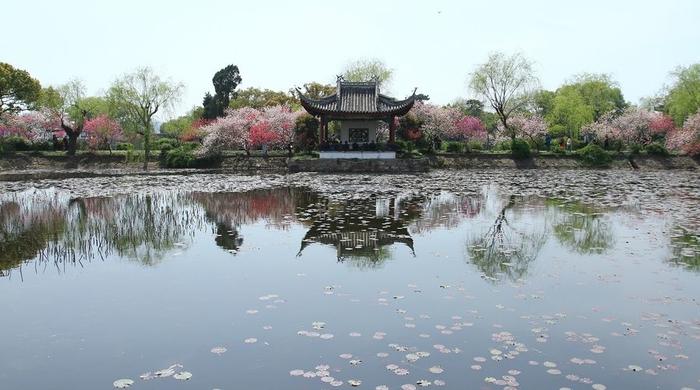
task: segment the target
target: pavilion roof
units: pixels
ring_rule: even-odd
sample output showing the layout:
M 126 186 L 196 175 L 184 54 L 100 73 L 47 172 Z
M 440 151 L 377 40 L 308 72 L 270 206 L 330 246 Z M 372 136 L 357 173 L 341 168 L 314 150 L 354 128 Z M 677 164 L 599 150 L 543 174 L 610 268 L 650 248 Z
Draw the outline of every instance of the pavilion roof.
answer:
M 403 100 L 397 100 L 381 93 L 377 81 L 359 82 L 348 82 L 339 77 L 337 84 L 337 93 L 318 99 L 311 98 L 304 95 L 298 90 L 301 105 L 312 115 L 346 116 L 376 118 L 385 118 L 389 116 L 401 116 L 406 114 L 412 107 L 415 101 L 415 89 L 411 96 Z

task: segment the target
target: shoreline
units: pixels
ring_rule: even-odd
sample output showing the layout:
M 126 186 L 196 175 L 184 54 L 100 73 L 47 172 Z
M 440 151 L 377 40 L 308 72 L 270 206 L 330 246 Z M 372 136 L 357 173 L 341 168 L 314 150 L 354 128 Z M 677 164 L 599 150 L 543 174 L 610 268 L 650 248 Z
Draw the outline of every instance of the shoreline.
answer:
M 535 170 L 590 170 L 615 171 L 700 170 L 700 159 L 683 156 L 664 157 L 641 155 L 630 157 L 620 155 L 615 157 L 609 167 L 592 167 L 584 165 L 575 155 L 539 155 L 525 160 L 516 160 L 505 154 L 442 154 L 415 159 L 374 160 L 336 159 L 291 159 L 280 156 L 230 156 L 224 157 L 220 167 L 173 169 L 160 167 L 157 160 L 149 161 L 149 170 L 142 170 L 142 162 L 137 161 L 127 162 L 123 156 L 91 155 L 79 155 L 74 157 L 25 154 L 0 157 L 0 181 L 24 181 L 78 178 L 191 175 L 204 174 L 282 174 L 302 172 L 310 172 L 336 174 L 374 174 L 385 175 L 415 173 L 445 170 L 487 170 L 510 169 Z

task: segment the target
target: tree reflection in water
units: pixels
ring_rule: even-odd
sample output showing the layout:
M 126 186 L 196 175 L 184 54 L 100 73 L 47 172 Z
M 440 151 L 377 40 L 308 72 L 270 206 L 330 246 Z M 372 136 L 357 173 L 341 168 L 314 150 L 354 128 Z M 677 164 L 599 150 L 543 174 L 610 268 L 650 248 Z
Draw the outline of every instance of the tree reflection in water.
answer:
M 547 203 L 549 207 L 555 207 L 561 210 L 553 225 L 553 232 L 558 241 L 563 245 L 576 252 L 583 254 L 600 254 L 604 252 L 612 246 L 614 238 L 612 232 L 610 222 L 602 213 L 598 212 L 592 207 L 579 202 L 566 202 L 554 199 L 549 199 Z
M 501 274 L 512 280 L 517 280 L 525 275 L 531 262 L 535 259 L 548 237 L 549 233 L 546 214 L 544 214 L 545 223 L 530 223 L 533 221 L 523 221 L 516 212 L 536 205 L 532 200 L 512 195 L 503 200 L 491 189 L 485 189 L 484 200 L 485 205 L 484 214 L 492 216 L 493 222 L 487 226 L 486 232 L 472 233 L 467 242 L 467 251 L 469 255 L 469 259 L 489 280 L 498 280 Z M 532 217 L 532 213 L 527 213 Z
M 309 191 L 297 188 L 279 188 L 275 189 L 257 190 L 235 193 L 210 193 L 198 192 L 186 194 L 187 199 L 204 208 L 206 220 L 213 224 L 216 245 L 230 252 L 235 254 L 243 244 L 244 238 L 240 231 L 241 226 L 263 221 L 270 227 L 278 229 L 288 229 L 292 219 L 295 209 L 299 203 L 304 203 L 309 196 Z
M 113 254 L 128 259 L 137 260 L 146 266 L 160 262 L 164 255 L 177 246 L 186 246 L 185 240 L 193 235 L 194 230 L 202 226 L 203 216 L 198 210 L 183 204 L 179 198 L 169 194 L 120 196 L 115 198 L 103 197 L 71 199 L 51 191 L 39 191 L 30 193 L 13 194 L 0 202 L 0 269 L 5 270 L 2 275 L 9 274 L 11 268 L 20 268 L 27 260 L 36 259 L 35 266 L 53 264 L 60 273 L 67 264 L 83 265 L 83 261 L 102 259 Z
M 682 226 L 675 226 L 671 231 L 671 256 L 669 260 L 671 264 L 689 269 L 695 271 L 700 271 L 700 235 L 694 233 L 687 228 Z
M 348 199 L 349 194 L 322 195 L 304 188 L 278 188 L 235 193 L 185 193 L 163 192 L 152 195 L 139 194 L 113 197 L 69 198 L 57 191 L 41 190 L 0 196 L 0 276 L 8 275 L 10 269 L 19 268 L 27 261 L 35 259 L 34 266 L 54 264 L 59 271 L 68 264 L 82 265 L 82 261 L 105 258 L 111 255 L 137 260 L 146 265 L 158 264 L 167 253 L 189 245 L 196 233 L 210 231 L 216 245 L 232 253 L 237 253 L 244 244 L 243 226 L 263 222 L 266 227 L 278 230 L 287 229 L 294 224 L 306 230 L 297 255 L 314 243 L 335 247 L 336 259 L 360 268 L 378 268 L 393 255 L 390 247 L 395 244 L 405 245 L 415 256 L 413 234 L 429 233 L 436 229 L 464 229 L 468 231 L 467 250 L 469 260 L 488 278 L 505 277 L 514 281 L 524 276 L 550 235 L 566 248 L 582 254 L 600 254 L 612 246 L 613 240 L 610 218 L 581 203 L 513 195 L 504 197 L 494 187 L 486 187 L 479 195 L 463 196 L 445 192 L 435 196 L 407 196 Z M 698 269 L 698 238 L 688 233 L 673 235 L 674 258 Z

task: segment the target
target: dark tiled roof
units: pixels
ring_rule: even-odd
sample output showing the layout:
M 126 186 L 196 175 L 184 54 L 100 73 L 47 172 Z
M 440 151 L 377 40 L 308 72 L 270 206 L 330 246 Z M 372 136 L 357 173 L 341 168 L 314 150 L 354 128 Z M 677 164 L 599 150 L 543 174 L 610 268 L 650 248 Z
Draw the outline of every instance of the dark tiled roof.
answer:
M 415 100 L 415 94 L 404 100 L 396 100 L 379 92 L 379 87 L 375 81 L 365 82 L 348 82 L 339 80 L 337 90 L 339 91 L 329 96 L 318 99 L 313 99 L 299 93 L 302 106 L 312 115 L 331 114 L 373 114 L 370 116 L 395 115 L 403 115 L 407 113 L 413 105 Z

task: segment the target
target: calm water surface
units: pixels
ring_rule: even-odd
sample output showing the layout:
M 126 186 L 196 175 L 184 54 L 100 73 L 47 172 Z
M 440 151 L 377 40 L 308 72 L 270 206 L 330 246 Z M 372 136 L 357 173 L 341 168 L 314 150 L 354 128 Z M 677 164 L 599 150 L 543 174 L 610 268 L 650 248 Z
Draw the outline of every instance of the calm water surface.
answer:
M 332 388 L 407 389 L 424 386 L 463 389 L 667 389 L 700 388 L 700 243 L 697 220 L 656 199 L 653 205 L 582 201 L 573 198 L 514 194 L 496 185 L 482 185 L 465 192 L 443 190 L 421 195 L 356 195 L 340 190 L 330 194 L 296 186 L 238 192 L 160 192 L 77 198 L 58 188 L 44 188 L 6 193 L 0 197 L 0 389 L 109 389 L 117 379 L 132 379 L 134 389 L 328 389 Z M 176 364 L 173 371 L 193 374 L 187 382 L 175 379 L 171 372 L 155 373 Z M 697 197 L 680 201 L 690 210 L 700 207 Z

